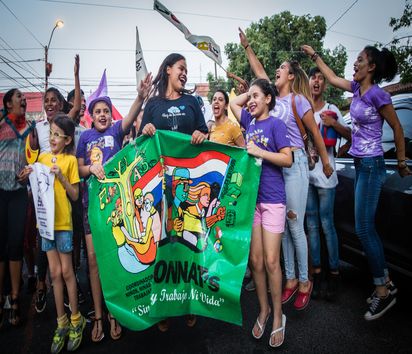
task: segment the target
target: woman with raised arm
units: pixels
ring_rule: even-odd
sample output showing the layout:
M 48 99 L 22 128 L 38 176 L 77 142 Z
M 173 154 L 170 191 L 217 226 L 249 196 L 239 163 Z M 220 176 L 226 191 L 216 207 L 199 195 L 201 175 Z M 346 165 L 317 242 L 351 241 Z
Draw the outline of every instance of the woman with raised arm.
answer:
M 393 79 L 397 71 L 397 64 L 395 58 L 391 52 L 385 48 L 381 51 L 372 46 L 367 46 L 359 53 L 354 65 L 353 81 L 338 77 L 324 62 L 318 53 L 311 47 L 303 44 L 302 49 L 314 62 L 329 82 L 336 87 L 353 93 L 350 109 L 352 124 L 352 144 L 349 152 L 354 158 L 356 174 L 355 185 L 355 225 L 356 231 L 365 251 L 373 277 L 375 289 L 372 295 L 367 300 L 369 308 L 363 317 L 367 320 L 373 320 L 379 318 L 396 303 L 396 297 L 397 289 L 390 279 L 380 238 L 375 228 L 375 216 L 380 194 L 386 175 L 382 144 L 382 127 L 385 119 L 393 130 L 398 162 L 398 172 L 403 177 L 411 174 L 406 162 L 403 130 L 392 104 L 390 95 L 377 85 L 383 80 L 389 81 Z
M 292 167 L 283 169 L 287 199 L 286 210 L 286 226 L 282 241 L 283 254 L 285 263 L 286 283 L 282 295 L 282 303 L 288 303 L 297 292 L 294 306 L 296 310 L 302 310 L 306 308 L 310 300 L 312 288 L 312 283 L 309 279 L 308 268 L 308 245 L 304 228 L 304 220 L 308 191 L 309 179 L 308 163 L 303 139 L 298 126 L 298 119 L 302 121 L 305 128 L 311 132 L 322 162 L 324 175 L 329 178 L 333 172 L 322 137 L 314 119 L 312 100 L 307 76 L 296 61 L 284 61 L 276 71 L 275 78 L 275 83 L 278 93 L 275 109 L 271 111 L 271 115 L 280 118 L 287 125 L 287 132 L 290 138 L 293 160 Z M 269 80 L 269 78 L 260 62 L 253 51 L 243 31 L 239 29 L 240 42 L 244 48 L 252 69 L 257 77 Z M 298 269 L 298 277 L 295 268 L 295 254 L 297 259 Z

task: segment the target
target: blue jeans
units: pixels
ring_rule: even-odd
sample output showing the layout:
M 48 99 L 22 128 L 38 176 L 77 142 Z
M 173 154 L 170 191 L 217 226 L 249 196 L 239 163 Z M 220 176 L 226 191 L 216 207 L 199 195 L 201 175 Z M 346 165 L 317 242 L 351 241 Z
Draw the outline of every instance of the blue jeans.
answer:
M 70 230 L 54 230 L 54 240 L 50 240 L 42 237 L 42 251 L 47 252 L 56 249 L 61 253 L 68 253 L 72 252 L 73 248 L 73 232 Z
M 339 250 L 338 239 L 334 223 L 334 204 L 336 188 L 322 188 L 309 184 L 308 199 L 306 209 L 306 221 L 308 234 L 309 238 L 310 254 L 312 261 L 313 268 L 321 268 L 321 246 L 319 228 L 319 220 L 320 220 L 325 238 L 328 251 L 328 258 L 330 271 L 338 271 L 339 263 Z
M 386 172 L 384 160 L 382 156 L 379 157 L 355 158 L 354 161 L 356 173 L 355 186 L 355 227 L 356 233 L 361 242 L 368 260 L 369 266 L 373 276 L 375 286 L 385 285 L 386 278 L 388 273 L 382 244 L 380 238 L 375 229 L 375 216 L 381 190 L 386 176 Z
M 294 158 L 294 162 L 290 168 L 283 168 L 283 174 L 285 182 L 286 197 L 287 201 L 286 206 L 286 224 L 285 231 L 282 238 L 282 247 L 285 264 L 286 279 L 288 280 L 297 278 L 295 270 L 295 255 L 296 253 L 299 275 L 299 281 L 304 282 L 308 281 L 308 246 L 304 228 L 304 219 L 307 199 L 309 180 L 309 175 L 307 158 L 305 152 L 301 149 L 293 151 Z

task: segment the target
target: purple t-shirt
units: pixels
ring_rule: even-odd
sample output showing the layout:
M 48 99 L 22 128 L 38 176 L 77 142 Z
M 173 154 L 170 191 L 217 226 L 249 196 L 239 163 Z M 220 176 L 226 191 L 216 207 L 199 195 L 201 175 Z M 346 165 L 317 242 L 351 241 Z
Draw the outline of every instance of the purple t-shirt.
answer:
M 109 159 L 117 153 L 121 149 L 125 133 L 123 132 L 121 120 L 117 121 L 110 127 L 103 132 L 100 132 L 93 128 L 85 131 L 80 135 L 79 141 L 77 147 L 76 158 L 84 158 L 84 165 L 88 165 L 96 163 L 104 164 Z M 83 192 L 83 202 L 86 208 L 88 205 L 88 197 L 87 188 L 85 188 Z
M 93 128 L 85 131 L 80 136 L 77 148 L 76 157 L 84 159 L 84 165 L 87 165 L 97 163 L 103 164 L 120 150 L 122 146 L 124 135 L 122 128 L 122 121 L 116 121 L 114 124 L 103 132 L 100 132 Z
M 280 118 L 286 125 L 288 134 L 290 138 L 290 146 L 304 149 L 304 143 L 299 129 L 294 116 L 292 108 L 292 94 L 289 94 L 281 98 L 279 97 L 276 98 L 276 104 L 274 110 L 270 111 L 270 115 L 276 118 Z M 302 118 L 306 112 L 312 109 L 310 102 L 302 95 L 295 95 L 295 99 L 296 109 L 299 117 Z
M 388 104 L 392 104 L 391 95 L 375 84 L 361 96 L 360 91 L 360 84 L 352 80 L 351 85 L 353 96 L 350 108 L 350 112 L 352 123 L 352 142 L 349 154 L 355 157 L 368 157 L 383 156 L 384 152 L 382 146 L 382 129 L 384 118 L 379 114 L 379 109 Z
M 266 119 L 262 120 L 257 120 L 246 110 L 242 109 L 241 118 L 241 125 L 246 129 L 246 140 L 254 142 L 258 147 L 271 152 L 277 152 L 282 148 L 290 146 L 290 141 L 285 123 L 281 120 L 270 116 Z M 257 202 L 262 203 L 278 204 L 279 203 L 286 204 L 285 186 L 281 167 L 275 165 L 263 159 Z

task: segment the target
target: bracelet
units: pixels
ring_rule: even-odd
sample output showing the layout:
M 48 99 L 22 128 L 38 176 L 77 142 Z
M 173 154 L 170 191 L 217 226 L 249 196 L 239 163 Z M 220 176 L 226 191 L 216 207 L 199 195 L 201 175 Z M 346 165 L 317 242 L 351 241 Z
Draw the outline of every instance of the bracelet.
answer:
M 398 169 L 404 169 L 408 167 L 407 162 L 406 164 L 406 160 L 398 160 L 398 164 L 397 165 Z
M 314 52 L 311 57 L 311 60 L 315 62 L 316 60 L 319 56 L 317 52 Z
M 247 44 L 244 48 L 245 51 L 249 46 L 249 44 Z

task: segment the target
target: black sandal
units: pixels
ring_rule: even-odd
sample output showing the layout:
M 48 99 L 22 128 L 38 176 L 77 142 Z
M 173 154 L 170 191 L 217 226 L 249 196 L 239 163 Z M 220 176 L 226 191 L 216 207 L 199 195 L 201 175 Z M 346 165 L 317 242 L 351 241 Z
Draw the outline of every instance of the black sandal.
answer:
M 103 322 L 102 318 L 95 318 L 91 321 L 93 322 L 92 335 L 92 341 L 96 343 L 102 341 L 105 335 L 103 329 Z M 101 330 L 101 335 L 96 340 L 95 337 L 93 335 L 93 331 L 95 327 L 96 325 L 96 329 L 97 333 Z
M 15 326 L 19 325 L 20 321 L 20 309 L 19 298 L 12 299 L 11 297 L 10 302 L 10 308 L 9 323 L 14 326 Z
M 109 313 L 108 314 L 108 318 L 110 326 L 110 335 L 113 340 L 119 340 L 122 334 L 122 328 L 116 319 Z M 120 332 L 116 334 L 116 332 L 119 327 L 120 331 Z M 112 326 L 112 321 L 114 321 L 114 326 Z

